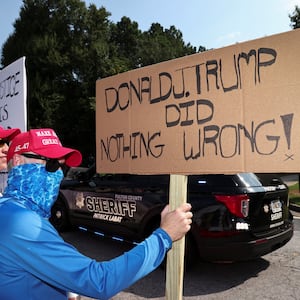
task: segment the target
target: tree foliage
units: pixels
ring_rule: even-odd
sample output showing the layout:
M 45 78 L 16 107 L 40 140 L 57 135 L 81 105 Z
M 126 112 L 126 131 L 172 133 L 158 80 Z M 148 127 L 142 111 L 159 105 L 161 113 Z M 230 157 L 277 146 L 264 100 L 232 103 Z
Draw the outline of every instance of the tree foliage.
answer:
M 300 28 L 300 10 L 299 5 L 298 7 L 296 4 L 295 9 L 293 13 L 289 15 L 289 17 L 291 21 L 291 26 L 293 29 Z
M 196 48 L 189 44 L 184 43 L 182 33 L 173 26 L 166 30 L 159 24 L 154 22 L 148 31 L 142 32 L 139 28 L 137 23 L 124 16 L 116 25 L 109 20 L 110 13 L 103 7 L 98 9 L 95 5 L 86 6 L 82 0 L 24 0 L 19 17 L 14 24 L 14 31 L 5 42 L 2 49 L 1 63 L 4 67 L 20 57 L 26 56 L 26 63 L 28 86 L 28 128 L 49 127 L 54 128 L 61 138 L 64 144 L 80 149 L 86 158 L 89 154 L 95 155 L 95 83 L 97 79 L 105 77 L 136 68 L 191 54 L 196 52 Z M 205 51 L 204 47 L 200 46 L 198 51 Z

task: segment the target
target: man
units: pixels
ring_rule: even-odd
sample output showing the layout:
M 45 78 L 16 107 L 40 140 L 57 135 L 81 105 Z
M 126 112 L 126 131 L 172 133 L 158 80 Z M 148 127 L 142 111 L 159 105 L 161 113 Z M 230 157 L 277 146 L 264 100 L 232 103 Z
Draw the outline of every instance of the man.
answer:
M 4 129 L 4 128 L 0 126 L 0 196 L 1 196 L 6 186 L 7 178 L 7 156 L 8 146 L 10 142 L 16 135 L 20 133 L 20 129 L 16 128 L 8 129 Z
M 78 166 L 81 162 L 81 154 L 76 150 L 62 146 L 53 129 L 33 129 L 15 137 L 10 145 L 7 157 L 10 169 L 7 188 L 0 203 L 0 299 L 10 300 L 23 299 L 48 299 L 55 300 L 66 299 L 67 291 L 72 291 L 79 294 L 94 298 L 107 299 L 129 286 L 139 279 L 146 275 L 160 265 L 166 253 L 172 247 L 172 242 L 182 238 L 190 228 L 192 215 L 190 205 L 186 204 L 169 213 L 167 206 L 162 212 L 161 227 L 153 232 L 147 239 L 128 252 L 108 262 L 97 262 L 81 254 L 73 247 L 63 241 L 48 220 L 50 213 L 51 207 L 57 196 L 63 175 L 60 166 L 64 163 L 69 166 Z
M 20 133 L 20 129 L 17 128 L 5 129 L 4 128 L 0 126 L 0 170 L 6 170 L 7 168 L 7 159 L 6 159 L 8 148 L 9 143 L 16 135 Z

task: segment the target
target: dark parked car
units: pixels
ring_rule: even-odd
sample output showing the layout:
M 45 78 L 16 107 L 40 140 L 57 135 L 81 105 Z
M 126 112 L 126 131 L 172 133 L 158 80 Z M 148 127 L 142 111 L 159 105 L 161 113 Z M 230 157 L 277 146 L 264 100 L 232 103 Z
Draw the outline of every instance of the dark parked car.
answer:
M 279 248 L 286 244 L 293 237 L 293 218 L 288 208 L 288 188 L 277 175 L 266 174 L 240 173 L 232 175 L 189 175 L 188 180 L 188 202 L 192 203 L 193 213 L 193 223 L 191 231 L 187 234 L 187 256 L 196 255 L 203 260 L 212 261 L 234 261 L 255 259 Z M 161 211 L 168 201 L 169 183 L 169 175 L 139 175 L 119 174 L 99 175 L 88 178 L 84 172 L 80 172 L 71 178 L 67 178 L 62 182 L 59 196 L 52 209 L 51 223 L 60 231 L 65 230 L 71 226 L 77 226 L 102 234 L 136 242 L 140 241 L 152 232 L 159 224 Z

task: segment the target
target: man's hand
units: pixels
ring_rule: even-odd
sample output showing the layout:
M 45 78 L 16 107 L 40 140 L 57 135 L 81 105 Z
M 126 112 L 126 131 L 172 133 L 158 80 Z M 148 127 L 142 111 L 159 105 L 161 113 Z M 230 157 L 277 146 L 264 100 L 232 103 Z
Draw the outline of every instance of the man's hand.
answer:
M 171 238 L 173 242 L 178 240 L 182 238 L 190 229 L 191 228 L 192 218 L 191 206 L 189 203 L 185 203 L 173 211 L 169 211 L 169 205 L 166 206 L 161 213 L 161 223 L 160 227 L 166 231 L 169 235 Z

